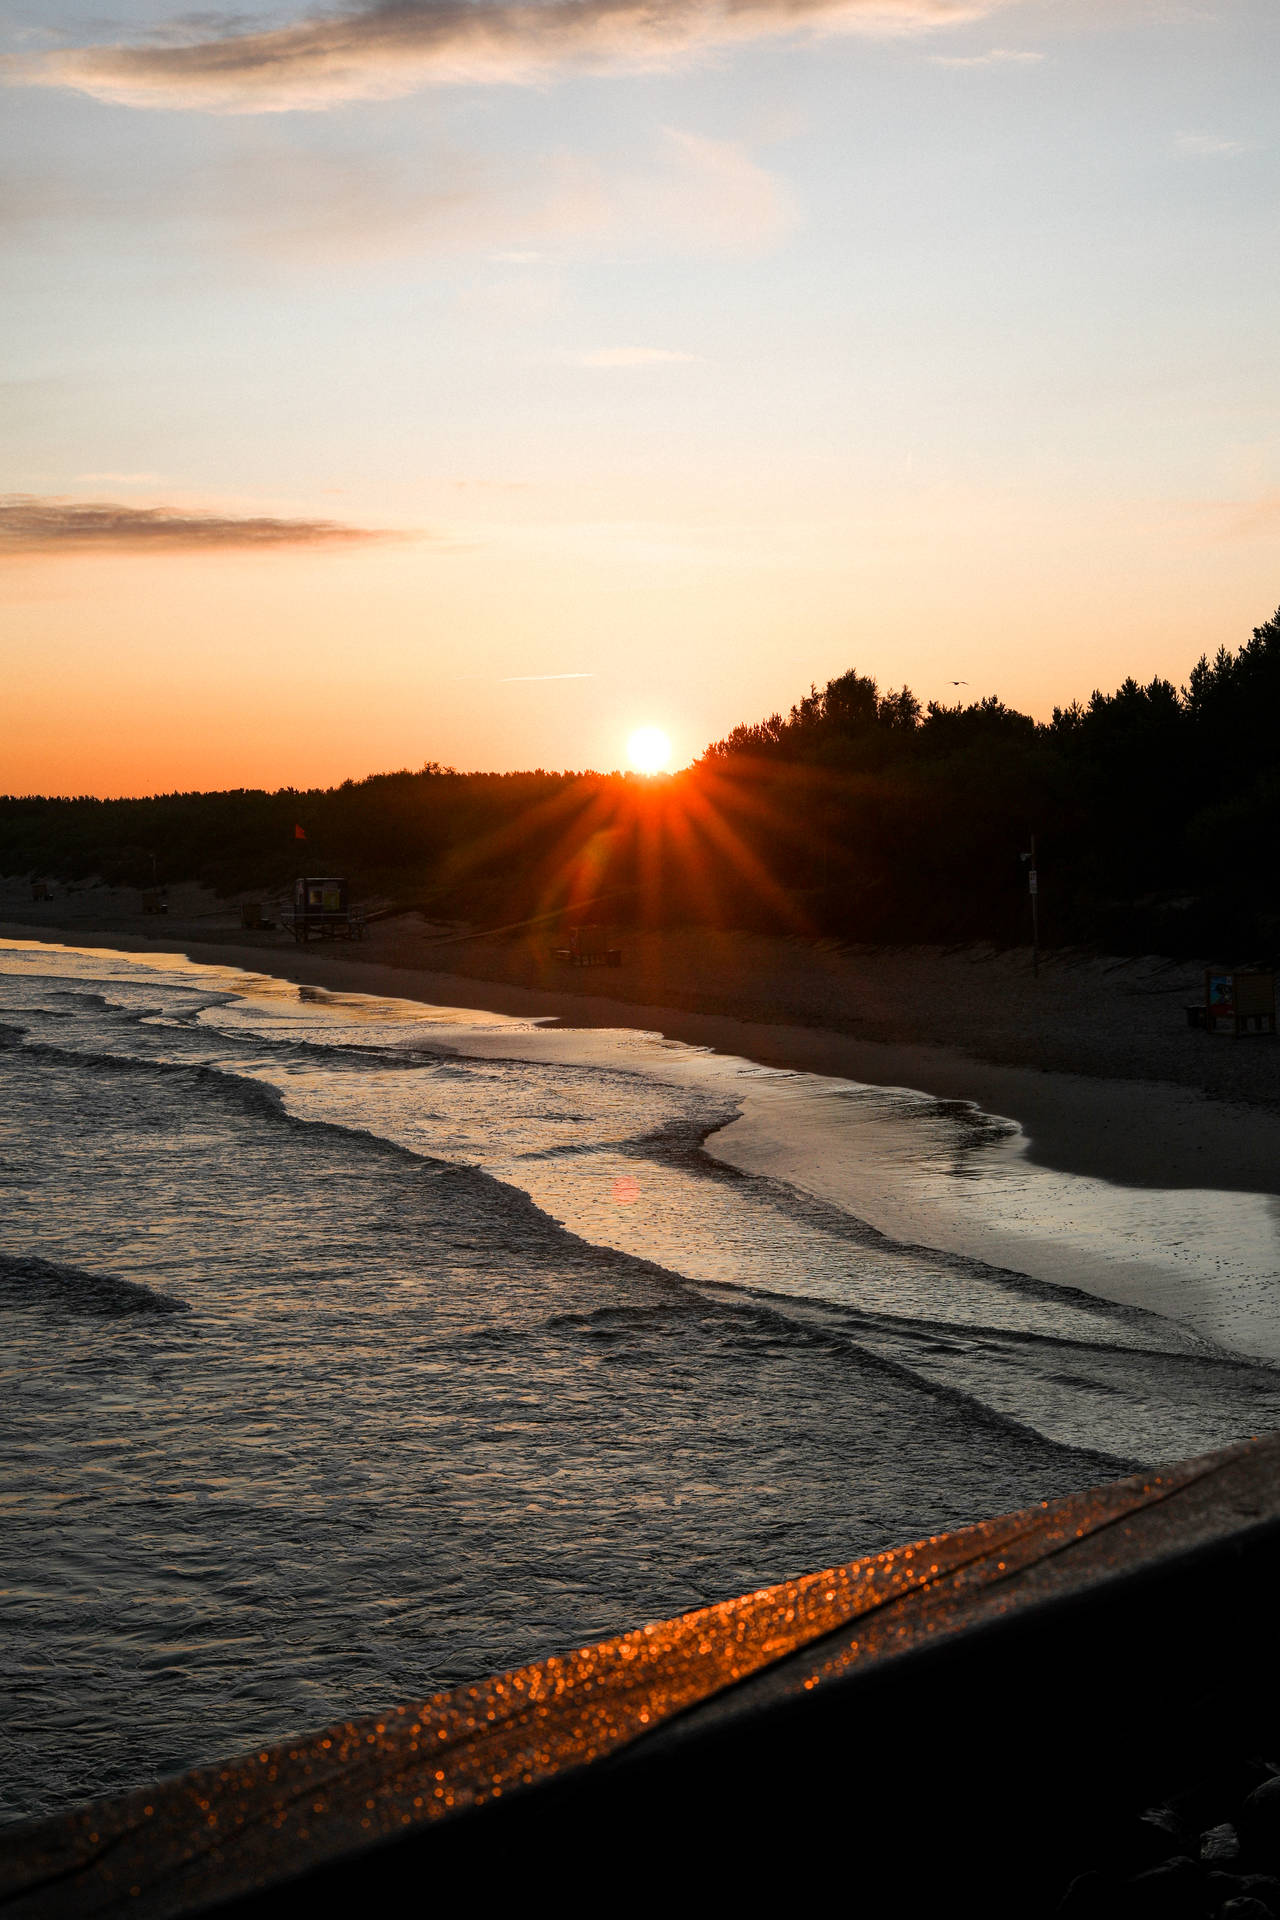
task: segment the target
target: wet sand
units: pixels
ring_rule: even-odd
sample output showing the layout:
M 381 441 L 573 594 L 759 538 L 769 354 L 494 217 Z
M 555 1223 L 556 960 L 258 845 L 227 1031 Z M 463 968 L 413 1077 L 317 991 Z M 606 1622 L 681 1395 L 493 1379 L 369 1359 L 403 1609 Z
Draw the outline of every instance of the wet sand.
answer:
M 3 936 L 136 951 L 181 952 L 196 960 L 256 969 L 300 983 L 557 1021 L 567 1026 L 639 1028 L 769 1065 L 966 1100 L 1020 1123 L 1038 1164 L 1134 1186 L 1280 1193 L 1280 1048 L 1273 1039 L 1210 1036 L 1187 1028 L 1183 1004 L 1198 997 L 1198 969 L 1154 957 L 1119 962 L 1075 954 L 1052 954 L 1035 977 L 1027 951 L 850 948 L 783 937 L 697 930 L 621 936 L 624 964 L 617 969 L 572 969 L 552 957 L 553 936 L 544 931 L 503 939 L 453 936 L 412 916 L 375 923 L 363 944 L 299 948 L 286 932 L 246 932 L 197 889 L 173 890 L 171 916 L 161 922 L 129 910 L 137 896 L 91 889 L 31 908 L 11 883 L 0 898 Z

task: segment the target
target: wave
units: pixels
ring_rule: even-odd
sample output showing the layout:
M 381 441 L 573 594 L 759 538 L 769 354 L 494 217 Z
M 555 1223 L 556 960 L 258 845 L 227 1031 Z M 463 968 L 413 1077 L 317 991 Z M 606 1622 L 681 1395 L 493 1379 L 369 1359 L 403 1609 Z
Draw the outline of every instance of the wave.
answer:
M 819 1348 L 847 1353 L 865 1372 L 885 1374 L 952 1407 L 976 1433 L 985 1430 L 1019 1440 L 1043 1443 L 1047 1437 L 1032 1420 L 1020 1418 L 977 1393 L 930 1375 L 899 1354 L 880 1350 L 862 1335 L 857 1316 L 830 1311 L 804 1316 L 792 1312 L 790 1301 L 773 1307 L 757 1294 L 732 1313 L 736 1334 L 750 1338 L 752 1331 L 792 1347 Z M 623 1344 L 643 1325 L 663 1320 L 670 1310 L 660 1307 L 600 1308 L 551 1316 L 546 1325 L 557 1331 L 578 1333 L 601 1344 Z M 1052 1438 L 1050 1443 L 1076 1458 L 1082 1470 L 1113 1478 L 1142 1464 L 1134 1451 L 1090 1445 L 1077 1438 Z
M 0 1025 L 0 1043 L 34 1061 L 45 1061 L 104 1075 L 132 1075 L 194 1082 L 252 1117 L 274 1121 L 289 1129 L 339 1135 L 399 1158 L 431 1166 L 432 1156 L 414 1152 L 368 1129 L 299 1115 L 289 1110 L 282 1091 L 268 1081 L 204 1062 L 164 1059 L 49 1043 L 29 1038 L 21 1030 Z
M 117 1317 L 141 1314 L 167 1314 L 190 1311 L 189 1302 L 138 1283 L 111 1275 L 97 1274 L 35 1256 L 0 1255 L 0 1305 L 21 1308 L 40 1307 L 102 1317 Z
M 1110 1470 L 1177 1459 L 1280 1426 L 1280 1375 L 1275 1368 L 1226 1353 L 1082 1341 L 1043 1331 L 911 1319 L 788 1297 L 752 1294 L 786 1318 L 887 1364 L 930 1392 L 972 1403 L 1013 1426 L 1093 1459 Z M 718 1302 L 729 1289 L 702 1285 L 695 1291 Z
M 885 1231 L 850 1209 L 773 1174 L 716 1159 L 707 1144 L 743 1107 L 742 1075 L 679 1085 L 616 1054 L 606 1064 L 522 1059 L 502 1034 L 480 1055 L 461 1054 L 393 1023 L 385 1045 L 370 1046 L 368 1024 L 318 1037 L 286 1027 L 272 1008 L 244 1007 L 242 1021 L 198 1018 L 229 1007 L 227 995 L 199 994 L 199 1009 L 187 1005 L 158 1016 L 152 991 L 144 1009 L 105 1005 L 108 1019 L 72 1042 L 30 1036 L 25 1056 L 87 1072 L 155 1076 L 302 1136 L 329 1138 L 488 1193 L 498 1206 L 468 1244 L 468 1265 L 501 1259 L 508 1246 L 542 1258 L 553 1250 L 609 1268 L 616 1257 L 683 1297 L 749 1318 L 762 1311 L 791 1326 L 791 1340 L 818 1337 L 858 1353 L 862 1361 L 999 1425 L 1078 1452 L 1104 1473 L 1201 1449 L 1280 1419 L 1280 1382 L 1274 1370 L 1232 1353 L 1211 1336 L 1145 1305 Z M 933 1103 L 908 1092 L 859 1090 L 851 1096 L 882 1132 L 925 1116 L 946 1121 L 948 1162 L 954 1172 L 956 1144 L 1003 1139 L 1017 1129 L 963 1101 Z M 861 1133 L 846 1142 L 854 1155 L 868 1146 Z

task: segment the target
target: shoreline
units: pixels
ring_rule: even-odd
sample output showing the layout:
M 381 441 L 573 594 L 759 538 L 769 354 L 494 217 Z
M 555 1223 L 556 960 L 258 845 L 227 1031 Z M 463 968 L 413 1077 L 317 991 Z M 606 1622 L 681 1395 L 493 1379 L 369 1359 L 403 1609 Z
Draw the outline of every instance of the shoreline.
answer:
M 1186 1032 L 1208 1063 L 1245 1067 L 1263 1092 L 1232 1085 L 1230 1096 L 1175 1080 L 1096 1071 L 1096 1049 L 1082 1048 L 1084 1062 L 1076 1068 L 1038 1064 L 1038 1035 L 1029 1032 L 1023 1049 L 1012 1049 L 1003 1033 L 991 1051 L 1022 1052 L 1029 1058 L 995 1059 L 929 1038 L 930 1017 L 919 1017 L 920 1037 L 878 1038 L 812 1023 L 805 1008 L 780 1007 L 780 1018 L 752 1018 L 738 1011 L 744 976 L 763 993 L 773 984 L 750 965 L 760 947 L 788 949 L 788 943 L 757 936 L 713 936 L 717 944 L 738 947 L 739 972 L 719 1007 L 700 982 L 700 1006 L 682 1006 L 636 993 L 655 978 L 651 965 L 640 979 L 609 980 L 623 992 L 588 992 L 582 973 L 547 986 L 510 978 L 514 961 L 528 972 L 529 946 L 465 957 L 492 970 L 456 971 L 457 947 L 444 947 L 455 968 L 426 967 L 432 943 L 420 937 L 413 952 L 396 933 L 344 951 L 299 949 L 268 934 L 256 937 L 176 922 L 160 936 L 131 927 L 91 924 L 87 919 L 54 924 L 5 919 L 0 938 L 144 953 L 180 952 L 197 963 L 229 965 L 339 992 L 369 993 L 588 1028 L 637 1028 L 776 1068 L 884 1086 L 909 1087 L 943 1100 L 967 1101 L 1018 1123 L 1028 1138 L 1027 1156 L 1035 1164 L 1128 1186 L 1280 1194 L 1280 1109 L 1268 1096 L 1268 1080 L 1280 1080 L 1280 1061 L 1272 1044 L 1255 1045 Z M 880 967 L 903 969 L 923 957 L 884 953 Z M 900 1005 L 891 1012 L 898 1028 L 910 1030 L 913 1008 Z M 841 957 L 817 954 L 832 987 Z M 1059 1032 L 1056 1052 L 1060 1058 L 1071 1034 Z M 793 950 L 783 956 L 799 972 Z

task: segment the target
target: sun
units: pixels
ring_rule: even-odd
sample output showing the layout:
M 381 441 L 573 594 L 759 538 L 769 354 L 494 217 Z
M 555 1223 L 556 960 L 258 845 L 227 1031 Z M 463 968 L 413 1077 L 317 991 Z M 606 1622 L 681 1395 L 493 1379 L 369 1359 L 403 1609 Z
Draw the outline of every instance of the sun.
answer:
M 631 768 L 643 774 L 655 774 L 669 769 L 672 757 L 672 747 L 668 735 L 658 727 L 646 726 L 632 731 L 627 743 L 627 754 Z

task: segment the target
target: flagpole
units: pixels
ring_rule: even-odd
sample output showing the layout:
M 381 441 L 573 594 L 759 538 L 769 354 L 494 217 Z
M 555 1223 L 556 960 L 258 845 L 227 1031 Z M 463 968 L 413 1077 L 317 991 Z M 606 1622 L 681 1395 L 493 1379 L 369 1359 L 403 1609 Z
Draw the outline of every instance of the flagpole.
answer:
M 295 936 L 297 940 L 298 915 L 301 910 L 305 918 L 306 908 L 305 899 L 300 900 L 299 891 L 303 877 L 300 871 L 300 857 L 299 844 L 306 841 L 306 832 L 300 823 L 294 822 L 293 839 L 295 855 L 295 866 L 293 908 Z

